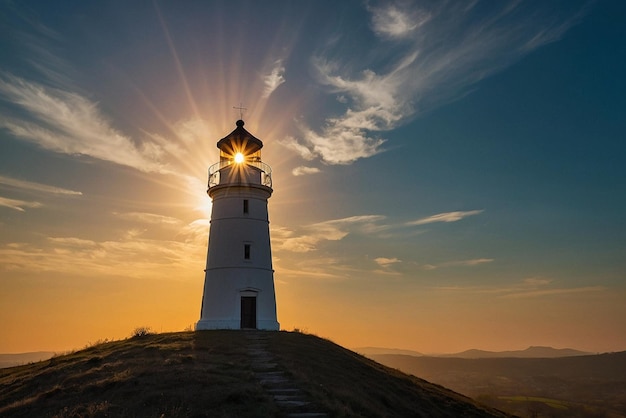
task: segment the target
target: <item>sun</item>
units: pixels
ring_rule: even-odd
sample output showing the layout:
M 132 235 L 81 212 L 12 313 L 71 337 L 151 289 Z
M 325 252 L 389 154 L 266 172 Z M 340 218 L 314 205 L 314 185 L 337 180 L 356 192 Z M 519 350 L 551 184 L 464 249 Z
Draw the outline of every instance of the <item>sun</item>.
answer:
M 234 159 L 235 163 L 239 164 L 243 162 L 245 158 L 244 156 L 241 152 L 237 152 L 234 157 Z

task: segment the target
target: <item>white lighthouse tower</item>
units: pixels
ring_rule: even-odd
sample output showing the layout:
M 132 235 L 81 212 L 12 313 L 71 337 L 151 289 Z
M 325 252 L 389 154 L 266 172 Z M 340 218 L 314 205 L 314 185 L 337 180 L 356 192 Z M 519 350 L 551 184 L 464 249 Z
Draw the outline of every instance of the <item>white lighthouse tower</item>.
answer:
M 268 199 L 272 193 L 271 167 L 261 161 L 262 141 L 252 135 L 245 129 L 243 120 L 238 120 L 234 131 L 216 143 L 220 151 L 220 161 L 209 168 L 208 193 L 213 202 L 210 227 L 205 279 L 200 319 L 196 325 L 196 330 L 215 329 L 251 329 L 278 330 L 269 230 Z

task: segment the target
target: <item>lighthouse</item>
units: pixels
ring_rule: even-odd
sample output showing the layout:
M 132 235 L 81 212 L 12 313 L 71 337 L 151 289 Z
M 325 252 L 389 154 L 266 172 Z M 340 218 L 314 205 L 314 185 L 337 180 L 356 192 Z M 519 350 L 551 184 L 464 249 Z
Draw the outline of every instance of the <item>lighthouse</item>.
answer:
M 220 161 L 210 166 L 208 174 L 208 194 L 212 200 L 212 207 L 205 277 L 200 319 L 196 325 L 196 330 L 217 329 L 248 329 L 279 330 L 277 318 L 269 229 L 268 200 L 273 191 L 271 168 L 261 160 L 262 141 L 245 130 L 243 120 L 238 120 L 234 131 L 217 142 L 220 153 Z

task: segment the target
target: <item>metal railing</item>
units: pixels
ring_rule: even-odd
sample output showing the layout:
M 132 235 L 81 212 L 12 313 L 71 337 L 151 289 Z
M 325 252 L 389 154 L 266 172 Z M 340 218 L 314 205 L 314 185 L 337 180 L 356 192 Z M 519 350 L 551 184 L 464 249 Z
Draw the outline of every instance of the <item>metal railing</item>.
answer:
M 246 167 L 253 167 L 260 172 L 260 182 L 255 184 L 259 184 L 272 188 L 272 170 L 269 165 L 259 160 L 255 161 L 245 161 L 241 163 L 236 163 L 233 161 L 226 161 L 221 161 L 210 166 L 208 170 L 208 187 L 211 188 L 223 184 L 229 184 L 227 183 L 221 183 L 221 174 L 223 170 L 241 164 L 245 170 Z

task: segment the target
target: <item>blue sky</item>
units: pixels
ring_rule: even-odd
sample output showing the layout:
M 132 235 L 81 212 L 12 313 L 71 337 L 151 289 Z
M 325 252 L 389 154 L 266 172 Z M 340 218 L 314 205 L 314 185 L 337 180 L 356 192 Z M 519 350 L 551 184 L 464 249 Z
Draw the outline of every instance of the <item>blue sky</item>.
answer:
M 279 321 L 284 329 L 302 328 L 348 346 L 388 346 L 428 352 L 451 352 L 470 348 L 513 349 L 534 345 L 568 346 L 593 351 L 618 351 L 626 348 L 626 174 L 624 134 L 626 130 L 626 30 L 623 24 L 626 7 L 619 1 L 408 2 L 322 1 L 282 2 L 85 2 L 1 1 L 0 12 L 0 351 L 63 350 L 103 338 L 122 338 L 142 324 L 162 331 L 181 330 L 198 321 L 211 205 L 206 193 L 207 168 L 218 159 L 216 142 L 231 131 L 240 115 L 234 106 L 244 105 L 246 128 L 264 141 L 263 160 L 275 170 L 270 215 Z

